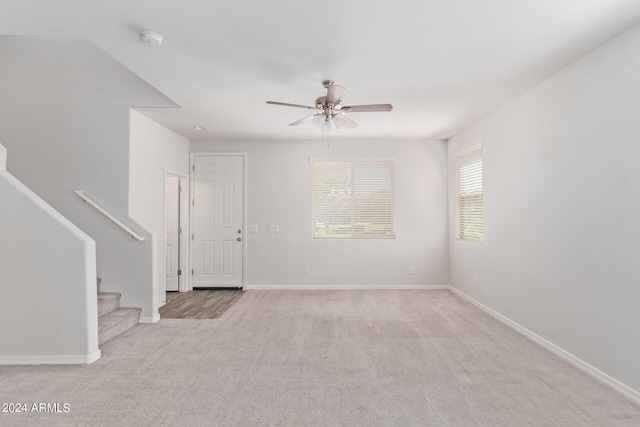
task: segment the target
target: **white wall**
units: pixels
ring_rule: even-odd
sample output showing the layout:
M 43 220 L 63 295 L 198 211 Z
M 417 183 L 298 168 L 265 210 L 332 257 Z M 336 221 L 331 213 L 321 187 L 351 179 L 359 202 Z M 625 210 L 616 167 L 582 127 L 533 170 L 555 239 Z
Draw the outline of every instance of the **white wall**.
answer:
M 0 270 L 2 274 L 2 297 L 0 301 L 0 333 L 2 344 L 0 348 L 0 364 L 67 363 L 91 363 L 99 358 L 98 341 L 96 282 L 95 242 L 43 201 L 0 166 L 0 198 L 2 205 L 0 212 Z M 0 152 L 7 153 L 1 144 Z
M 94 239 L 97 246 L 97 273 L 103 280 L 103 290 L 122 292 L 122 306 L 141 306 L 143 319 L 151 319 L 153 315 L 153 236 L 129 218 L 129 106 L 171 107 L 175 105 L 142 80 L 85 39 L 78 37 L 56 37 L 6 36 L 0 38 L 1 63 L 0 80 L 0 137 L 10 153 L 7 169 L 30 188 Z M 145 242 L 136 241 L 72 193 L 72 189 L 81 189 L 120 220 L 147 238 Z
M 449 140 L 449 158 L 450 282 L 452 286 L 587 363 L 636 390 L 640 390 L 640 270 L 637 266 L 639 258 L 640 219 L 640 120 L 640 27 L 635 27 L 529 91 L 484 119 Z M 484 143 L 485 241 L 483 247 L 456 241 L 454 221 L 453 155 L 478 141 Z M 479 277 L 479 287 L 473 287 L 473 276 Z
M 173 132 L 133 109 L 130 114 L 130 157 L 129 172 L 130 178 L 129 209 L 130 217 L 149 230 L 155 235 L 156 254 L 155 261 L 155 287 L 156 291 L 164 289 L 163 283 L 165 275 L 164 239 L 165 231 L 164 221 L 165 197 L 165 171 L 189 176 L 189 140 Z M 154 300 L 155 311 L 164 299 L 160 293 L 156 292 Z M 189 186 L 183 190 L 183 197 L 188 197 Z M 182 255 L 187 255 L 185 250 Z
M 259 226 L 259 233 L 244 233 L 247 245 L 247 287 L 299 287 L 308 288 L 337 287 L 425 287 L 447 284 L 446 144 L 442 141 L 333 141 L 328 145 L 319 139 L 312 141 L 268 141 L 192 142 L 191 151 L 247 152 L 248 183 L 247 224 Z M 315 240 L 311 238 L 311 168 L 310 157 L 396 157 L 396 240 Z M 280 226 L 280 233 L 267 233 L 270 224 Z M 416 267 L 416 275 L 409 274 L 411 265 Z M 310 266 L 310 274 L 304 275 L 304 266 Z

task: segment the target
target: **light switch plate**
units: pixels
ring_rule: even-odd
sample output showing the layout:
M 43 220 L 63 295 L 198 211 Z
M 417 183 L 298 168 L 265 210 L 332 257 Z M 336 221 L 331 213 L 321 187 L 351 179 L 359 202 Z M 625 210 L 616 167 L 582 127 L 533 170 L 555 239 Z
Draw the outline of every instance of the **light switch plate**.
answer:
M 279 233 L 279 225 L 269 225 L 269 232 L 272 233 Z
M 250 225 L 250 232 L 253 233 L 258 233 L 258 225 Z

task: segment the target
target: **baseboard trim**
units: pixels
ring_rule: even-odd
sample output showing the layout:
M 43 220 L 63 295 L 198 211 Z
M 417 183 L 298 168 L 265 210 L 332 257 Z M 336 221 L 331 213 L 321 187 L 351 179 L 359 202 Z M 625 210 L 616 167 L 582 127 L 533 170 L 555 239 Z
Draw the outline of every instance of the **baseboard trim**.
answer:
M 450 289 L 449 285 L 245 285 L 243 289 L 246 290 L 446 290 Z
M 139 320 L 139 323 L 143 323 L 147 324 L 152 323 L 157 323 L 160 319 L 160 315 L 158 312 L 151 317 L 143 317 L 141 316 Z
M 538 335 L 485 305 L 459 290 L 451 286 L 447 287 L 457 295 L 471 303 L 518 332 L 584 372 L 620 393 L 635 403 L 640 405 L 640 392 L 619 381 L 572 354 Z
M 101 350 L 97 350 L 89 355 L 59 355 L 37 356 L 0 356 L 0 365 L 49 365 L 72 364 L 91 364 L 101 358 Z
M 101 350 L 98 349 L 93 353 L 88 356 L 87 355 L 87 360 L 86 364 L 90 364 L 95 362 L 96 361 L 101 358 Z

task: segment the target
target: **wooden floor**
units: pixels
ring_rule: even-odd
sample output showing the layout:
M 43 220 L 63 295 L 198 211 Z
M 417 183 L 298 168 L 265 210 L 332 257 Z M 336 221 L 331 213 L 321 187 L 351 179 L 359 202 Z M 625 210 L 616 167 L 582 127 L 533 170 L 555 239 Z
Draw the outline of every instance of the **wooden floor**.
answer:
M 166 292 L 166 299 L 167 303 L 159 309 L 161 318 L 184 319 L 215 319 L 221 316 L 236 302 L 242 297 L 243 291 L 239 289 L 232 290 L 196 290 L 182 293 L 176 292 Z

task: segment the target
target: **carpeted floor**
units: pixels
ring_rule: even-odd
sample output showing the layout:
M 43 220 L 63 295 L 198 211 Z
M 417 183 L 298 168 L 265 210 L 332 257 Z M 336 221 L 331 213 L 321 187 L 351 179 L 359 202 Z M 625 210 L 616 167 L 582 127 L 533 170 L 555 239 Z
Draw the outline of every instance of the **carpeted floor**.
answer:
M 69 413 L 0 413 L 1 426 L 120 426 L 500 426 L 640 426 L 640 408 L 613 391 L 447 291 L 249 291 L 218 320 L 164 319 L 158 323 L 140 325 L 102 346 L 103 358 L 89 366 L 0 366 L 0 402 L 50 403 L 69 404 Z

